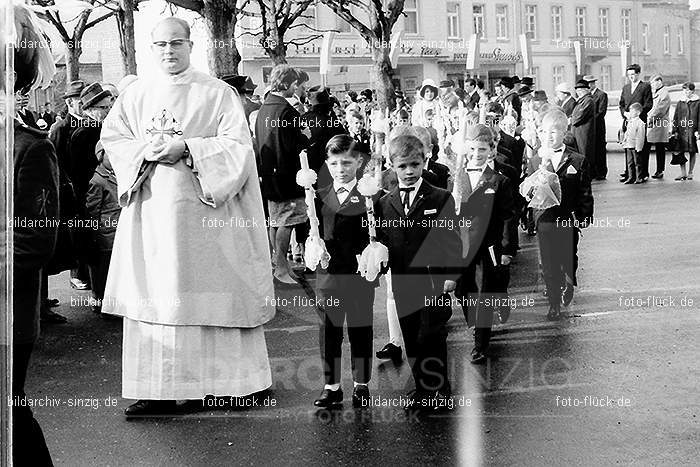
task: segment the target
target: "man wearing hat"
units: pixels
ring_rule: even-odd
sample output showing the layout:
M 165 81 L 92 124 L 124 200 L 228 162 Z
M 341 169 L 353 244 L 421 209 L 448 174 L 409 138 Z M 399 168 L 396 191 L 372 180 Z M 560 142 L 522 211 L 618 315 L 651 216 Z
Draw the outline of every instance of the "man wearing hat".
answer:
M 534 88 L 534 78 L 529 76 L 527 76 L 522 78 L 521 83 L 523 86 L 527 86 L 531 88 Z
M 80 96 L 85 87 L 85 83 L 81 79 L 69 83 L 63 96 L 67 107 L 67 113 L 65 118 L 55 123 L 49 133 L 50 138 L 56 149 L 59 167 L 60 189 L 59 202 L 61 219 L 66 221 L 78 213 L 79 206 L 76 202 L 76 196 L 71 175 L 72 159 L 72 136 L 83 125 L 84 121 Z M 52 274 L 57 274 L 67 269 L 71 269 L 70 286 L 78 290 L 85 290 L 89 288 L 88 272 L 85 266 L 76 268 L 75 254 L 71 234 L 66 230 L 68 225 L 62 225 L 59 229 L 58 242 L 55 255 L 47 269 Z M 65 318 L 60 319 L 52 314 L 46 314 L 46 320 L 53 322 L 65 322 Z
M 517 92 L 514 88 L 514 82 L 512 77 L 503 77 L 498 82 L 496 86 L 501 92 L 500 102 L 503 106 L 506 112 L 511 108 L 516 114 L 516 120 L 519 125 L 521 120 L 522 102 Z M 518 77 L 518 82 L 520 81 Z
M 595 105 L 590 92 L 588 81 L 581 79 L 575 84 L 575 91 L 578 97 L 577 101 L 571 116 L 571 129 L 577 144 L 578 152 L 584 156 L 588 163 L 590 172 L 594 171 L 595 152 L 596 148 Z
M 246 119 L 248 123 L 250 114 L 261 107 L 261 104 L 252 101 L 251 97 L 257 85 L 254 84 L 249 76 L 243 75 L 227 75 L 220 78 L 230 86 L 236 90 L 243 106 Z
M 596 180 L 605 180 L 608 171 L 607 164 L 606 133 L 605 118 L 607 112 L 608 102 L 608 95 L 604 91 L 597 87 L 597 78 L 591 75 L 587 75 L 582 78 L 588 82 L 592 97 L 595 105 L 595 122 L 596 138 L 595 159 L 591 168 Z
M 569 118 L 571 117 L 574 108 L 576 104 L 575 99 L 571 96 L 571 92 L 567 83 L 561 83 L 556 86 L 555 91 L 557 98 L 557 103 L 562 109 Z

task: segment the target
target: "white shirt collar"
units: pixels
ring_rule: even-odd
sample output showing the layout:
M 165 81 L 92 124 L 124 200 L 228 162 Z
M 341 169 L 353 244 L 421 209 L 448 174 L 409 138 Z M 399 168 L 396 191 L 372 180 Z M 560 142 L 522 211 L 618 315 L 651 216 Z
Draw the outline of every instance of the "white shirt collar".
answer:
M 333 183 L 333 188 L 336 193 L 337 193 L 338 189 L 342 187 L 344 187 L 347 191 L 349 193 L 353 190 L 357 183 L 357 179 L 355 177 L 352 181 L 342 184 L 335 181 Z
M 561 148 L 553 149 L 552 150 L 552 164 L 555 171 L 558 169 L 564 154 L 565 146 L 566 145 L 563 145 L 559 147 Z
M 76 114 L 70 111 L 69 112 L 67 112 L 75 118 L 79 120 L 81 120 L 85 117 Z

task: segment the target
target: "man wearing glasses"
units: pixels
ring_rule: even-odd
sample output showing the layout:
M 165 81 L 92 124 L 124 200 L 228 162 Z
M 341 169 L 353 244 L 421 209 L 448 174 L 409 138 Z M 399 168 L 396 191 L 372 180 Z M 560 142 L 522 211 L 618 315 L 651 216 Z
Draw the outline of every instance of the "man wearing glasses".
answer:
M 205 396 L 248 396 L 271 386 L 271 374 L 262 325 L 274 316 L 274 298 L 261 194 L 251 139 L 239 97 L 227 84 L 190 67 L 190 27 L 185 21 L 172 17 L 160 21 L 152 31 L 152 51 L 159 70 L 152 76 L 140 77 L 122 92 L 104 123 L 101 141 L 115 171 L 119 201 L 122 207 L 101 311 L 124 317 L 122 396 L 139 400 L 124 411 L 128 417 L 175 412 L 177 400 L 197 400 L 200 407 Z

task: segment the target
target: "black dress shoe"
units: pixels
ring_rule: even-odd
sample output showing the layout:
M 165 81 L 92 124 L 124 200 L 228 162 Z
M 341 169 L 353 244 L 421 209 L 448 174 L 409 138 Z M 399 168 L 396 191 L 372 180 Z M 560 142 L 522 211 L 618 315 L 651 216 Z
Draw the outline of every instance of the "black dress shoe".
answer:
M 602 181 L 606 180 L 606 176 L 597 176 L 599 177 L 595 177 L 595 180 L 600 181 Z
M 573 298 L 574 294 L 574 288 L 573 284 L 571 284 L 567 283 L 565 287 L 563 289 L 561 298 L 563 306 L 568 306 L 571 302 Z
M 501 324 L 505 324 L 508 320 L 510 315 L 511 310 L 510 306 L 506 305 L 504 305 L 499 308 L 498 312 L 499 320 Z
M 391 343 L 388 343 L 379 351 L 375 354 L 378 359 L 390 359 L 396 361 L 400 361 L 402 358 L 402 348 Z
M 651 178 L 656 179 L 662 179 L 663 177 L 663 172 L 657 172 L 651 176 Z
M 627 179 L 622 183 L 625 184 L 634 184 L 637 182 L 633 179 Z
M 559 320 L 560 316 L 560 310 L 551 306 L 550 307 L 550 308 L 547 315 L 547 320 L 550 321 L 554 321 Z
M 48 309 L 43 309 L 40 314 L 40 319 L 42 323 L 55 324 L 62 324 L 67 322 L 68 320 L 66 317 Z
M 53 308 L 54 307 L 58 307 L 60 303 L 58 299 L 45 299 L 43 305 L 45 306 L 43 307 L 49 308 L 49 307 Z
M 354 408 L 369 407 L 370 399 L 370 395 L 369 390 L 367 385 L 361 384 L 354 387 L 352 397 L 352 404 Z
M 443 390 L 441 391 L 436 391 L 431 402 L 434 404 L 432 408 L 434 412 L 444 412 L 453 410 L 454 406 L 454 401 L 452 398 L 451 391 L 447 390 Z
M 137 402 L 126 408 L 124 412 L 127 417 L 141 417 L 145 416 L 175 414 L 176 405 L 176 401 L 172 400 L 138 400 Z
M 472 350 L 471 355 L 471 359 L 470 363 L 475 364 L 481 364 L 485 362 L 486 362 L 487 358 L 484 352 L 475 348 L 475 349 Z
M 343 395 L 342 388 L 334 391 L 328 389 L 324 389 L 318 399 L 314 400 L 314 406 L 322 408 L 327 408 L 337 406 L 342 403 Z
M 645 178 L 640 178 L 642 179 L 638 179 L 635 183 L 636 184 L 640 184 L 645 183 L 647 179 Z

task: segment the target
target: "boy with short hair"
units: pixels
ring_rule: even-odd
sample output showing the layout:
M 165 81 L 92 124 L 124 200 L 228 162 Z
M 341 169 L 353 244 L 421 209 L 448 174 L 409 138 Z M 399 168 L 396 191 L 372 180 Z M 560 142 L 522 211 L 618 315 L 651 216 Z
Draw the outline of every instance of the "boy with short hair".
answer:
M 411 365 L 416 389 L 405 408 L 419 410 L 444 408 L 452 393 L 447 374 L 446 324 L 451 314 L 451 305 L 448 294 L 455 290 L 461 256 L 461 242 L 459 238 L 454 199 L 448 191 L 433 186 L 421 178 L 425 162 L 425 148 L 420 139 L 411 135 L 401 135 L 389 142 L 389 159 L 398 179 L 398 185 L 380 199 L 375 208 L 379 228 L 378 237 L 389 249 L 389 264 L 392 274 L 392 286 L 407 356 Z
M 465 166 L 456 168 L 462 172 L 455 177 L 460 191 L 460 234 L 462 241 L 463 270 L 457 284 L 456 295 L 460 300 L 468 325 L 475 327 L 474 338 L 475 344 L 471 354 L 471 362 L 476 364 L 486 361 L 490 339 L 494 311 L 509 312 L 507 289 L 510 265 L 515 249 L 506 227 L 515 215 L 515 204 L 511 182 L 508 177 L 497 170 L 494 159 L 496 154 L 496 139 L 492 130 L 485 125 L 478 124 L 467 128 L 465 135 Z M 480 288 L 476 282 L 476 270 L 478 265 L 482 271 L 482 280 Z M 500 316 L 504 323 L 508 316 Z
M 628 178 L 624 180 L 624 184 L 639 184 L 644 183 L 644 179 L 642 175 L 643 169 L 640 158 L 640 154 L 644 147 L 646 134 L 646 125 L 640 118 L 642 107 L 640 103 L 632 103 L 629 108 L 629 116 L 626 129 L 623 134 L 621 143 L 625 153 Z
M 592 220 L 594 205 L 588 163 L 583 155 L 573 151 L 563 143 L 569 121 L 565 113 L 558 109 L 552 109 L 544 115 L 539 132 L 539 138 L 543 145 L 539 151 L 543 166 L 558 175 L 561 191 L 560 204 L 544 210 L 534 209 L 533 214 L 536 227 L 543 273 L 550 307 L 547 316 L 547 320 L 559 320 L 561 311 L 561 304 L 567 306 L 573 298 L 574 288 L 577 284 L 576 271 L 578 263 L 577 248 L 580 228 L 587 227 Z
M 333 183 L 317 190 L 316 209 L 319 219 L 319 232 L 330 255 L 330 261 L 327 269 L 318 269 L 316 282 L 317 296 L 321 303 L 320 347 L 324 364 L 325 386 L 319 398 L 315 400 L 314 405 L 321 408 L 330 408 L 342 403 L 343 395 L 340 383 L 341 353 L 343 337 L 343 326 L 346 318 L 351 349 L 352 372 L 354 384 L 352 402 L 354 407 L 368 406 L 369 396 L 368 384 L 371 376 L 373 332 L 372 325 L 374 296 L 378 281 L 369 282 L 357 273 L 358 267 L 356 255 L 360 255 L 369 243 L 365 200 L 358 190 L 356 174 L 363 160 L 355 142 L 350 135 L 335 135 L 326 145 L 326 164 L 333 179 Z M 372 201 L 378 201 L 379 195 Z

